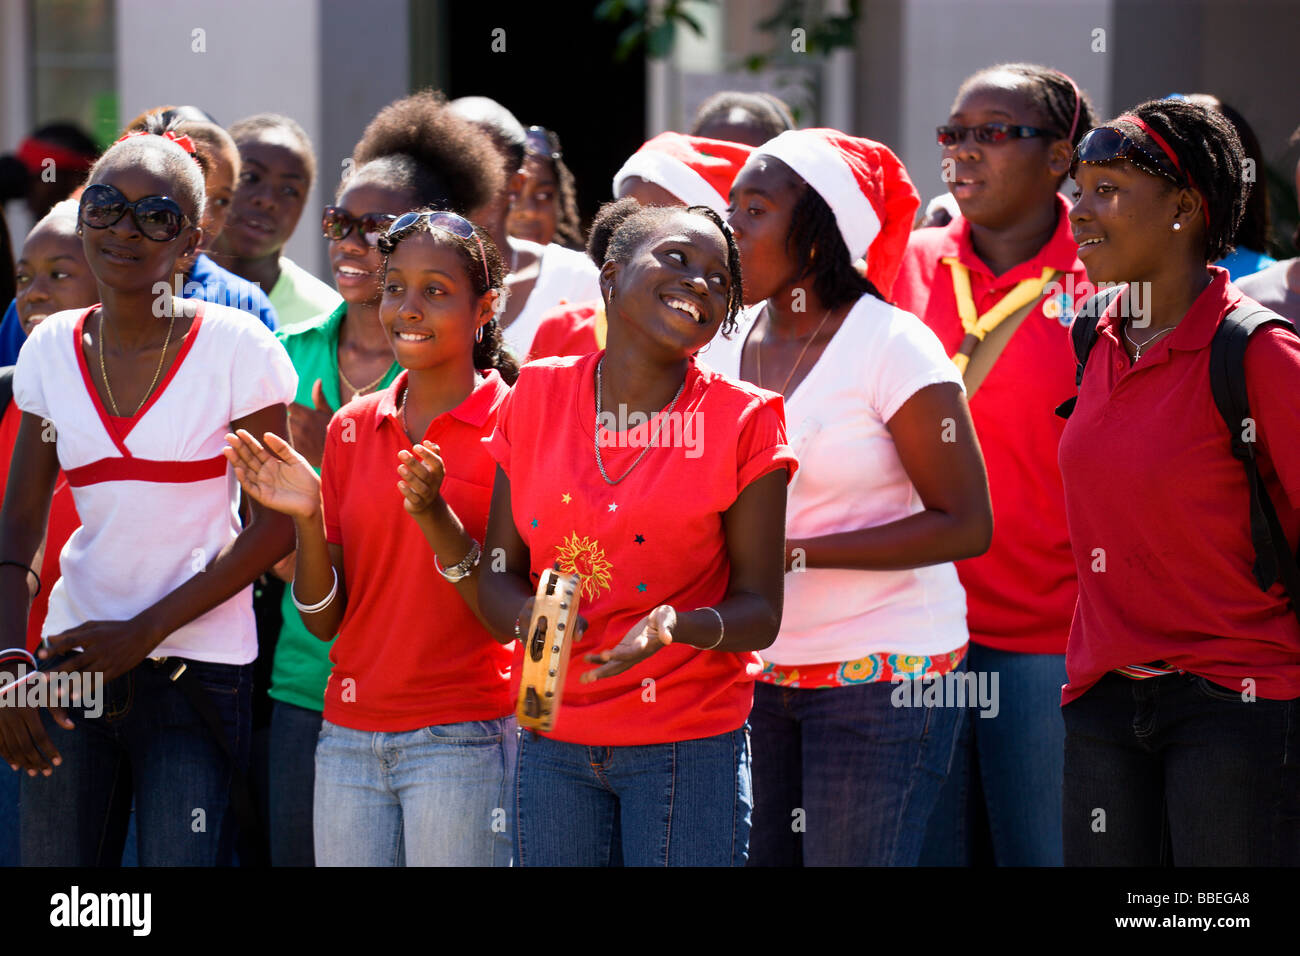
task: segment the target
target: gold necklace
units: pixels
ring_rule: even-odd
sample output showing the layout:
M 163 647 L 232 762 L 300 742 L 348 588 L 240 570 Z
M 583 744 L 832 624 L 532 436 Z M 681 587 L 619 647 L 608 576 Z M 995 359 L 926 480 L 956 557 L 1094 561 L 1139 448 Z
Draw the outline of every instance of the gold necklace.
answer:
M 809 347 L 823 328 L 830 316 L 832 309 L 828 309 L 818 326 L 806 341 L 794 365 L 782 385 L 780 392 L 784 397 L 785 391 L 804 358 Z M 763 389 L 761 361 L 762 349 L 762 342 L 760 341 L 756 350 L 756 384 Z M 770 321 L 770 304 L 768 308 Z
M 99 319 L 99 362 L 106 391 L 115 417 L 121 417 L 108 379 L 104 357 L 104 313 L 101 308 Z M 151 383 L 132 416 L 138 415 L 158 382 L 164 363 L 175 321 L 175 309 L 173 312 L 162 350 L 158 367 Z

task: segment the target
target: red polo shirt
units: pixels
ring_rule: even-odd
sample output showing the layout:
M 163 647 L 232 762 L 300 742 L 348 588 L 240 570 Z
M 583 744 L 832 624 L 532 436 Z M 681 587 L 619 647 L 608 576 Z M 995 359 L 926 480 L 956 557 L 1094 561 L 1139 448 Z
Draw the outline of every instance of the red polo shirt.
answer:
M 404 371 L 389 388 L 354 400 L 339 410 L 330 421 L 321 473 L 327 541 L 342 546 L 347 606 L 330 658 L 333 666 L 325 694 L 324 718 L 333 723 L 364 731 L 407 731 L 434 725 L 501 718 L 514 708 L 509 695 L 511 647 L 502 647 L 484 628 L 454 588 L 436 571 L 432 550 L 404 506 L 397 484 L 398 451 L 411 448 L 395 405 L 408 377 Z M 497 411 L 509 390 L 496 371 L 490 371 L 460 405 L 434 419 L 423 438 L 438 443 L 447 472 L 440 493 L 474 539 L 483 541 L 496 465 L 481 442 L 494 428 Z
M 1068 204 L 1058 195 L 1059 215 L 1056 232 L 1035 256 L 996 277 L 972 249 L 969 222 L 959 215 L 946 227 L 913 231 L 894 289 L 896 305 L 919 316 L 937 334 L 949 355 L 956 353 L 965 334 L 957 308 L 950 267 L 940 260 L 953 256 L 969 269 L 973 301 L 980 315 L 991 308 L 1022 280 L 1039 277 L 1047 266 L 1062 273 L 1020 325 L 970 402 L 971 415 L 985 460 L 994 519 L 994 533 L 990 549 L 982 555 L 955 563 L 967 596 L 970 640 L 996 649 L 1032 653 L 1063 654 L 1077 593 L 1075 570 L 1067 529 L 1056 451 L 1064 423 L 1053 411 L 1074 389 L 1074 369 L 1068 331 L 1074 304 L 1091 294 L 1068 220 Z
M 653 744 L 701 738 L 736 730 L 744 724 L 752 707 L 753 679 L 762 666 L 756 653 L 723 653 L 674 643 L 619 675 L 583 685 L 578 678 L 593 667 L 582 656 L 614 647 L 651 609 L 666 603 L 683 612 L 717 604 L 726 596 L 730 568 L 722 517 L 748 483 L 779 467 L 793 474 L 796 464 L 786 441 L 782 400 L 778 395 L 727 378 L 691 361 L 682 393 L 655 446 L 646 446 L 662 416 L 619 433 L 602 432 L 602 460 L 607 474 L 615 479 L 627 473 L 643 450 L 646 457 L 613 487 L 599 473 L 594 450 L 594 372 L 603 351 L 580 357 L 553 358 L 526 365 L 499 414 L 489 447 L 511 482 L 513 519 L 530 550 L 533 578 L 558 561 L 563 570 L 583 575 L 580 611 L 590 628 L 573 647 L 561 709 L 550 738 L 596 746 Z
M 57 478 L 47 526 L 43 562 L 38 571 L 41 583 L 40 591 L 29 609 L 26 648 L 33 653 L 39 644 L 42 627 L 47 611 L 50 591 L 60 576 L 60 554 L 68 539 L 81 524 L 65 473 L 60 469 Z M 9 475 L 12 458 L 23 411 L 12 400 L 0 420 L 0 464 L 5 475 Z
M 604 348 L 604 334 L 598 335 L 597 326 L 604 324 L 604 309 L 602 300 L 595 300 L 586 303 L 558 306 L 545 313 L 541 319 L 529 352 L 529 361 L 547 357 L 571 355 L 584 355 Z
M 1211 340 L 1224 315 L 1244 299 L 1221 268 L 1209 267 L 1213 278 L 1175 330 L 1157 341 L 1131 367 L 1115 317 L 1103 317 L 1074 410 L 1060 444 L 1060 465 L 1081 593 L 1069 637 L 1063 704 L 1072 701 L 1112 668 L 1161 660 L 1232 690 L 1243 690 L 1242 679 L 1253 679 L 1257 696 L 1271 700 L 1300 697 L 1300 628 L 1281 583 L 1262 593 L 1250 572 L 1256 556 L 1249 535 L 1248 490 L 1242 465 L 1232 457 L 1226 427 L 1213 401 L 1208 370 Z M 1294 550 L 1300 519 L 1295 509 L 1300 497 L 1300 408 L 1300 338 L 1292 331 L 1273 326 L 1253 335 L 1244 358 L 1250 409 L 1256 424 L 1261 475 Z

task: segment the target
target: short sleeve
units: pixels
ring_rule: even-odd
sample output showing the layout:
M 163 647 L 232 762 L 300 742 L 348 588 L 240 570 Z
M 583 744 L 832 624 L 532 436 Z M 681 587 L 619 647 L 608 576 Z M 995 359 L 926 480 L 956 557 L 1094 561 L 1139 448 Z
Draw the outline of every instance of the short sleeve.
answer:
M 341 419 L 336 412 L 328 426 L 320 473 L 321 483 L 322 509 L 327 543 L 343 546 L 343 541 L 339 517 L 340 482 L 344 475 L 346 466 L 341 457 L 343 453 L 340 437 L 342 428 Z
M 41 368 L 41 357 L 46 336 L 40 335 L 43 330 L 38 326 L 24 348 L 19 354 L 13 377 L 13 402 L 24 412 L 35 415 L 44 420 L 51 418 L 43 387 L 43 376 Z
M 525 379 L 522 371 L 520 378 L 501 401 L 496 413 L 495 426 L 491 435 L 482 439 L 488 453 L 496 461 L 508 478 L 511 472 L 511 425 L 517 390 Z
M 921 389 L 935 384 L 952 383 L 964 388 L 961 375 L 933 331 L 911 314 L 895 309 L 882 330 L 883 334 L 878 348 L 864 350 L 864 356 L 868 362 L 863 381 L 871 407 L 875 409 L 881 421 L 887 423 L 910 398 Z
M 1256 420 L 1258 440 L 1264 455 L 1272 464 L 1294 510 L 1300 510 L 1300 444 L 1293 439 L 1300 431 L 1300 405 L 1294 397 L 1300 386 L 1300 339 L 1294 331 L 1283 326 L 1275 325 L 1260 330 L 1250 339 L 1245 356 L 1245 374 L 1251 415 Z
M 787 442 L 783 399 L 775 394 L 759 398 L 745 410 L 740 419 L 740 432 L 737 443 L 737 495 L 754 481 L 771 471 L 782 468 L 787 470 L 787 485 L 793 477 L 798 465 L 796 457 Z
M 298 376 L 289 355 L 274 334 L 263 325 L 242 322 L 236 342 L 236 352 L 231 371 L 231 422 L 267 407 L 292 403 L 297 390 Z

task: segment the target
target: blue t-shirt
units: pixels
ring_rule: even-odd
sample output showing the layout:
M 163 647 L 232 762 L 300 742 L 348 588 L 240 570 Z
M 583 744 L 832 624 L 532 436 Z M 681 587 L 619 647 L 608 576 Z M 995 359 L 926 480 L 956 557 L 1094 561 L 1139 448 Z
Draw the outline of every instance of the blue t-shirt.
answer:
M 1237 247 L 1231 254 L 1213 264 L 1229 271 L 1229 279 L 1234 282 L 1239 279 L 1256 273 L 1277 261 L 1266 254 L 1241 247 Z
M 182 298 L 194 298 L 240 309 L 258 317 L 272 332 L 277 329 L 278 323 L 275 309 L 257 285 L 220 267 L 205 255 L 201 254 L 196 258 L 193 268 L 184 285 Z M 0 324 L 0 367 L 16 364 L 19 353 L 26 338 L 19 320 L 14 299 L 9 305 Z

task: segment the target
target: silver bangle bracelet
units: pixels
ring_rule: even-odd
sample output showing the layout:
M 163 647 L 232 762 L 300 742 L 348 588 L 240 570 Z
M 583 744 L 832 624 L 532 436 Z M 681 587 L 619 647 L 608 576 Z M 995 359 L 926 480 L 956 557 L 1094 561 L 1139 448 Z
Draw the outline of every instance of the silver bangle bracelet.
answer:
M 725 624 L 720 613 L 716 608 L 709 606 L 698 610 L 707 610 L 712 612 L 718 619 L 720 627 L 720 634 L 718 639 L 714 644 L 707 647 L 699 648 L 701 650 L 712 650 L 717 648 L 722 642 L 725 636 Z
M 337 595 L 338 587 L 338 579 L 337 570 L 332 567 L 333 581 L 331 589 L 325 598 L 313 605 L 306 605 L 299 601 L 294 590 L 294 584 L 290 584 L 290 593 L 293 603 L 300 613 L 307 614 L 318 613 L 330 605 Z

